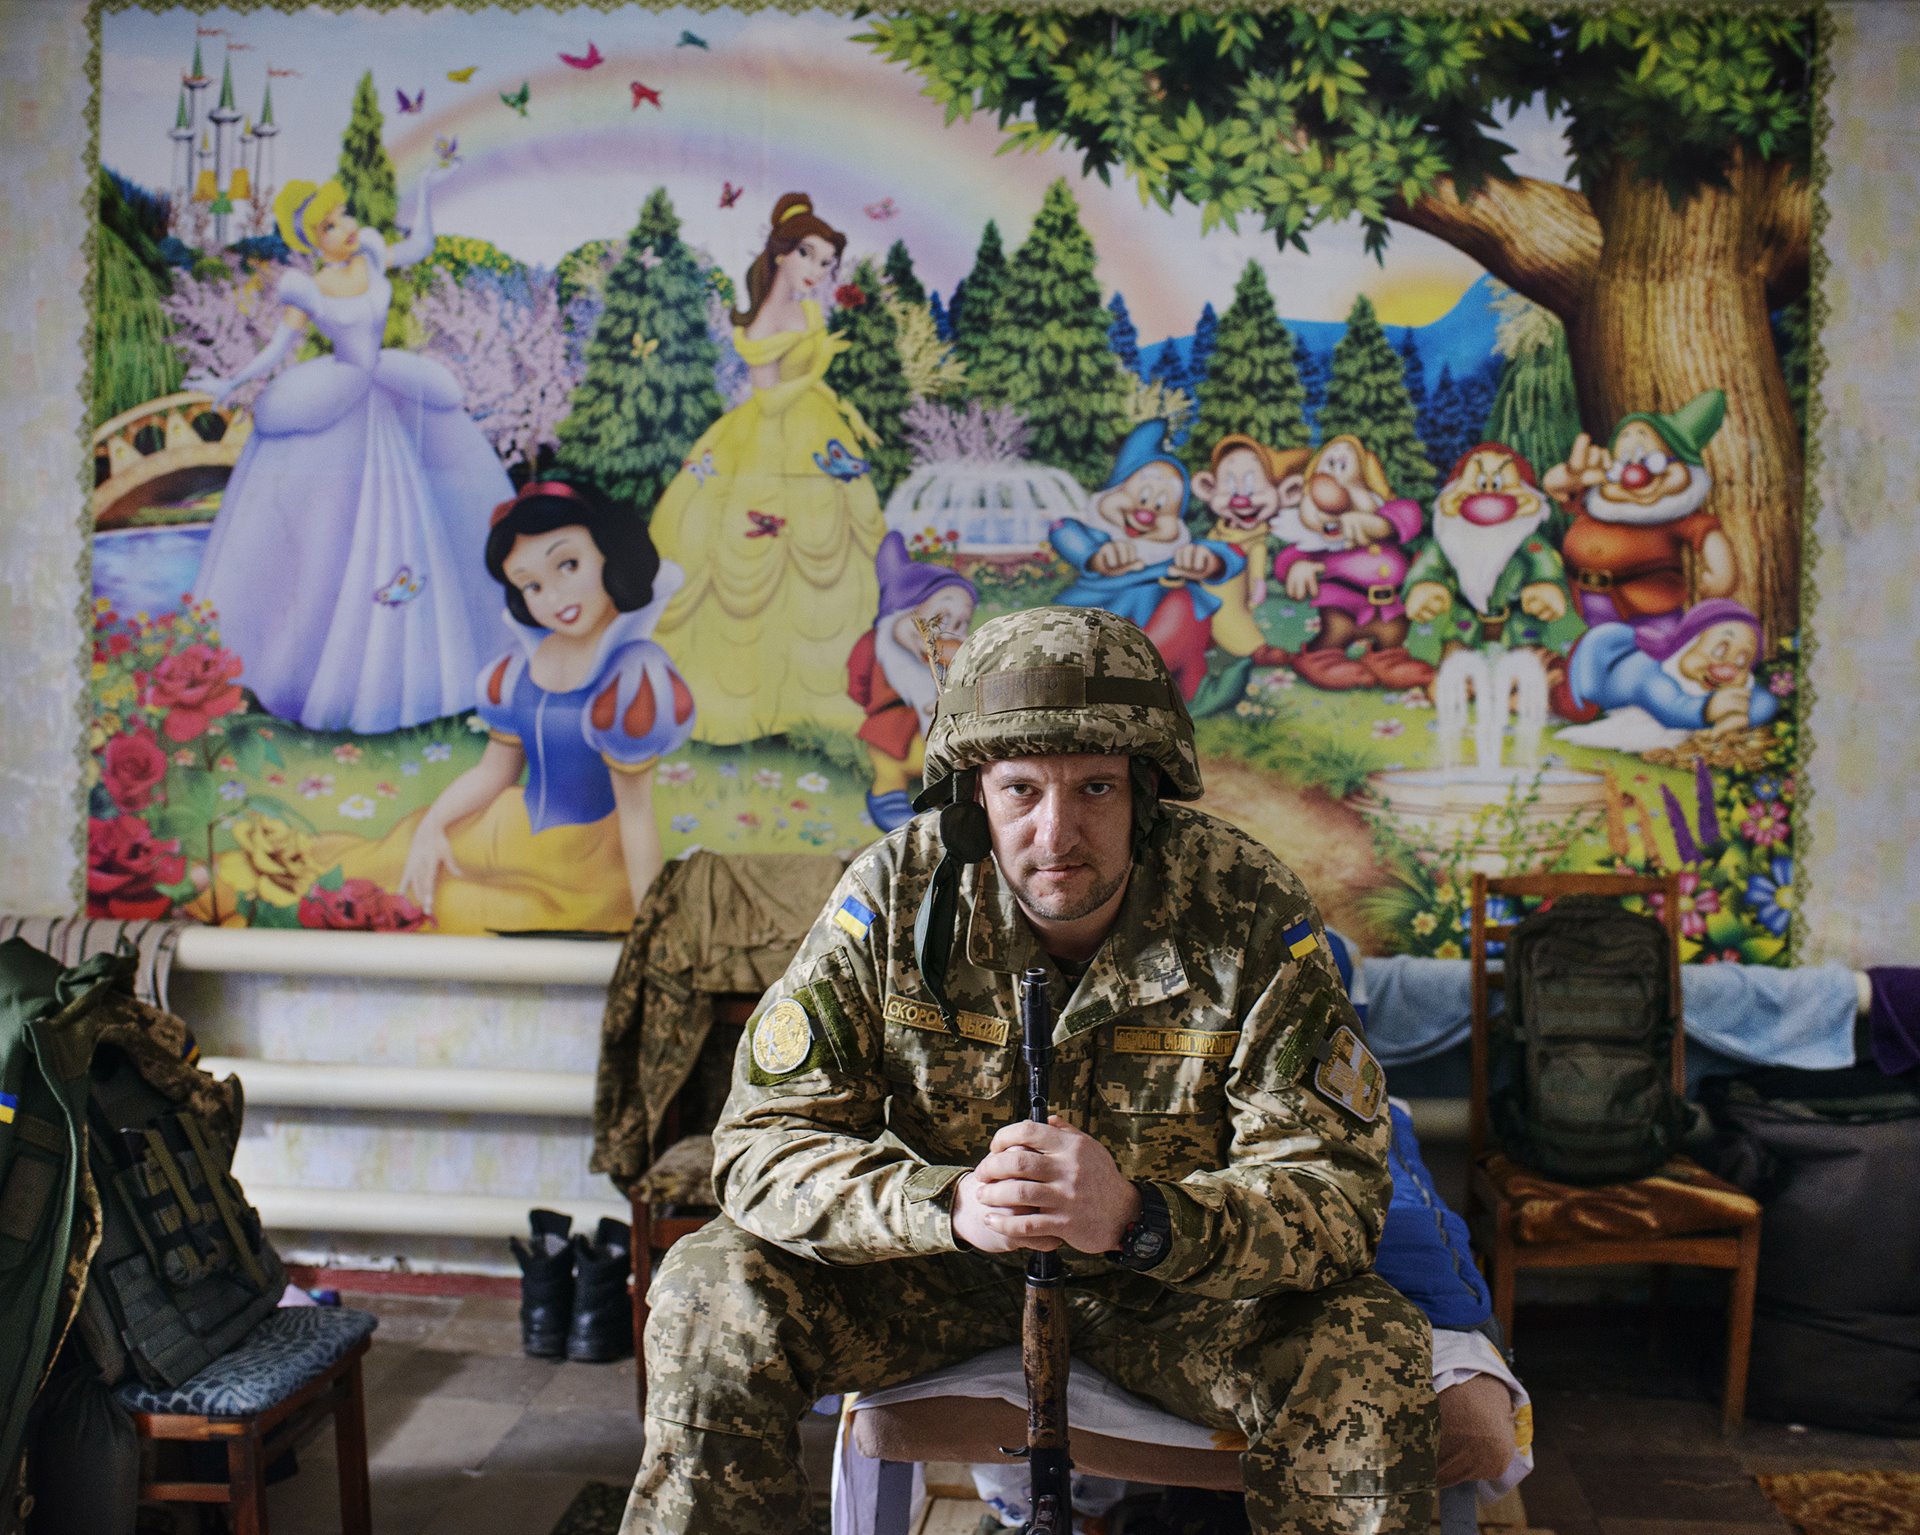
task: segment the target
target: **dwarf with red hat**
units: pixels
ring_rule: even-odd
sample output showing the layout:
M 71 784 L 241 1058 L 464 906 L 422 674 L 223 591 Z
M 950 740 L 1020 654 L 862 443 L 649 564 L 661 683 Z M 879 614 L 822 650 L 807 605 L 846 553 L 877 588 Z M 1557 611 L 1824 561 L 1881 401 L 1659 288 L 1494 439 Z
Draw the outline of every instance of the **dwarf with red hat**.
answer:
M 890 530 L 879 546 L 875 563 L 879 600 L 875 625 L 857 641 L 848 659 L 849 694 L 867 713 L 857 735 L 865 743 L 874 773 L 866 805 L 880 832 L 891 831 L 913 817 L 909 785 L 921 773 L 926 732 L 935 711 L 937 686 L 927 658 L 922 620 L 938 628 L 942 663 L 949 661 L 968 631 L 978 596 L 974 584 L 951 567 L 913 560 L 899 532 Z
M 1500 443 L 1480 443 L 1459 457 L 1434 502 L 1432 533 L 1412 562 L 1405 585 L 1407 615 L 1415 624 L 1432 624 L 1431 660 L 1450 649 L 1500 644 L 1509 648 L 1536 647 L 1563 654 L 1583 626 L 1572 610 L 1565 568 L 1543 527 L 1552 510 L 1526 457 Z

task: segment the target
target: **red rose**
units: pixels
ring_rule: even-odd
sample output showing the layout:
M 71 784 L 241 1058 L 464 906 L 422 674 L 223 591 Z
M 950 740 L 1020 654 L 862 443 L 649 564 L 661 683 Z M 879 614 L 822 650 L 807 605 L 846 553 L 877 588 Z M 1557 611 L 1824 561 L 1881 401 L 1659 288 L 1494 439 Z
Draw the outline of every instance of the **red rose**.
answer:
M 227 650 L 197 642 L 160 660 L 146 680 L 144 701 L 148 707 L 169 710 L 161 729 L 175 742 L 191 741 L 204 733 L 214 718 L 236 711 L 241 705 L 241 690 L 233 682 L 243 671 L 240 659 Z
M 866 295 L 863 289 L 856 284 L 849 283 L 838 286 L 835 292 L 835 303 L 842 307 L 854 308 L 863 307 L 866 302 Z
M 143 810 L 152 802 L 153 792 L 164 778 L 169 766 L 167 755 L 149 728 L 142 726 L 132 732 L 112 737 L 103 750 L 102 781 L 117 808 L 127 812 Z
M 163 918 L 171 908 L 171 899 L 157 891 L 156 885 L 178 883 L 185 873 L 186 862 L 177 840 L 160 841 L 145 821 L 135 816 L 124 815 L 108 820 L 89 818 L 88 913 L 122 920 Z
M 336 890 L 315 886 L 301 898 L 297 920 L 306 928 L 351 931 L 400 932 L 418 930 L 425 922 L 425 913 L 409 900 L 385 890 L 367 878 L 345 879 Z

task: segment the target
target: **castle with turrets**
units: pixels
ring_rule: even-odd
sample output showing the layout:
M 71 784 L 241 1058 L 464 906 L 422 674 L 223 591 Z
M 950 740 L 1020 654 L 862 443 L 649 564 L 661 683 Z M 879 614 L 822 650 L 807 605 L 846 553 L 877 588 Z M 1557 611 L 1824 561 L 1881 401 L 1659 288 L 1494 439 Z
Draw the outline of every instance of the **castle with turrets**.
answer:
M 279 131 L 273 116 L 271 77 L 266 81 L 259 117 L 248 122 L 236 106 L 230 53 L 224 61 L 217 102 L 202 115 L 199 97 L 213 82 L 204 69 L 200 43 L 196 40 L 191 67 L 182 77 L 176 121 L 169 135 L 175 144 L 169 185 L 176 224 L 189 205 L 199 205 L 211 216 L 214 245 L 228 244 L 229 221 L 241 204 L 251 203 L 256 210 L 270 206 L 276 175 L 274 141 Z

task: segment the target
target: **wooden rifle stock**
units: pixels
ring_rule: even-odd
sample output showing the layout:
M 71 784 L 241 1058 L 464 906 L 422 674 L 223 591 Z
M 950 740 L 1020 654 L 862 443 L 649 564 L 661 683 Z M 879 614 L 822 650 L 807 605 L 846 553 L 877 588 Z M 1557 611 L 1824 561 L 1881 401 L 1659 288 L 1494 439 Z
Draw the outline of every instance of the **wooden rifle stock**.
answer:
M 1072 1517 L 1068 1431 L 1069 1328 L 1062 1263 L 1058 1252 L 1028 1253 L 1022 1332 L 1022 1361 L 1029 1406 L 1026 1454 L 1030 1470 L 1031 1510 L 1023 1535 L 1071 1535 Z M 1049 1119 L 1048 1081 L 1053 1023 L 1044 967 L 1029 968 L 1019 982 L 1024 1057 L 1029 1080 L 1030 1120 L 1043 1124 Z

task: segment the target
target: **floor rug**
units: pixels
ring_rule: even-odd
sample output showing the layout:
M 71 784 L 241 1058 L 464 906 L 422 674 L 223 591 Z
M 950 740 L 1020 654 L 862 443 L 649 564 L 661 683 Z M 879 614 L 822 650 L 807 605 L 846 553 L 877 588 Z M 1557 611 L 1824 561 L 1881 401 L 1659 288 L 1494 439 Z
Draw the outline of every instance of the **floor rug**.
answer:
M 1920 1472 L 1863 1470 L 1762 1475 L 1756 1478 L 1770 1502 L 1804 1535 L 1920 1535 Z
M 552 1529 L 551 1535 L 617 1535 L 631 1486 L 589 1481 L 582 1489 Z M 815 1514 L 815 1535 L 829 1535 L 828 1512 L 822 1509 Z

